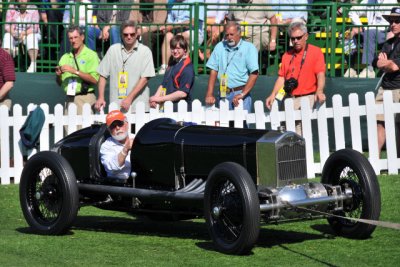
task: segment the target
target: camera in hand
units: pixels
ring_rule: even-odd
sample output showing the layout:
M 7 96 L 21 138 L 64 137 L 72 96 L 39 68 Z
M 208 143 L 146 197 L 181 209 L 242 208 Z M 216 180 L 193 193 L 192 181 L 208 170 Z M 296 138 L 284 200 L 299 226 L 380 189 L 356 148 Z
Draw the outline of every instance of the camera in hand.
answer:
M 284 88 L 283 88 L 288 95 L 291 95 L 293 90 L 297 88 L 298 87 L 298 83 L 297 79 L 294 78 L 292 77 L 290 78 L 286 80 L 285 80 L 284 84 Z
M 85 82 L 82 82 L 81 89 L 81 94 L 83 95 L 88 94 L 89 87 L 90 87 L 89 83 Z

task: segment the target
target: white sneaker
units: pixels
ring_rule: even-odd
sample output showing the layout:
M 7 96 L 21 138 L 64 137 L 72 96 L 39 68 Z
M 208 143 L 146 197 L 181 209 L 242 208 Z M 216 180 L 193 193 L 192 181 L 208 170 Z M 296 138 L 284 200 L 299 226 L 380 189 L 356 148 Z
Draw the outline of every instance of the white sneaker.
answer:
M 29 73 L 35 73 L 36 71 L 36 62 L 31 62 L 30 66 L 29 67 L 26 72 Z
M 348 78 L 352 78 L 357 77 L 357 72 L 352 68 L 348 68 L 346 72 L 345 72 L 343 77 Z
M 359 78 L 375 78 L 376 76 L 375 72 L 372 69 L 371 71 L 368 67 L 364 69 L 359 73 Z
M 165 64 L 161 65 L 161 66 L 158 72 L 159 75 L 164 74 L 165 74 L 167 66 L 168 65 Z

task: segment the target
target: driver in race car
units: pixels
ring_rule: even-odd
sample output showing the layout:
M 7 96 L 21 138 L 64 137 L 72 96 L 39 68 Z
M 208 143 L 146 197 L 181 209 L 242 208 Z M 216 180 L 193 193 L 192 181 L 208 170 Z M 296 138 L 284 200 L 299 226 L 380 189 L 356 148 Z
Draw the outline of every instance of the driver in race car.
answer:
M 106 124 L 111 135 L 101 146 L 100 153 L 100 158 L 108 177 L 125 180 L 129 178 L 131 171 L 130 152 L 134 139 L 134 138 L 129 135 L 129 125 L 126 117 L 121 111 L 117 110 L 112 110 L 106 117 Z

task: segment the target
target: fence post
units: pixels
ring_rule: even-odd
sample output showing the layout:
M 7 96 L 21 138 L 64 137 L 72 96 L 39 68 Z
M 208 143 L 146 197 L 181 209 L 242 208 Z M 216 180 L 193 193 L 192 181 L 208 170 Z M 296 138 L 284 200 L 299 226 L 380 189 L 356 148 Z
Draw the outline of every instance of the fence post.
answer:
M 317 168 L 316 164 L 314 164 L 313 145 L 313 138 L 311 121 L 312 111 L 310 108 L 309 98 L 303 98 L 301 101 L 301 111 L 300 109 L 301 114 L 302 132 L 303 136 L 306 141 L 306 150 L 307 172 L 307 177 L 311 178 L 315 178 L 315 173 L 320 171 L 319 170 L 323 167 Z
M 1 165 L 0 172 L 1 184 L 10 184 L 10 178 L 11 174 L 10 167 L 10 154 L 9 135 L 10 133 L 9 128 L 9 124 L 10 120 L 8 107 L 4 105 L 0 105 L 0 115 L 1 119 L 0 128 L 1 132 L 0 133 L 0 145 L 1 149 L 0 153 L 1 159 Z
M 386 140 L 387 161 L 388 163 L 388 174 L 398 174 L 397 159 L 397 153 L 396 142 L 394 116 L 395 116 L 393 108 L 394 106 L 392 92 L 390 91 L 385 91 L 383 95 L 384 100 L 383 103 L 384 112 Z
M 295 124 L 296 118 L 296 112 L 294 109 L 294 103 L 293 98 L 289 98 L 284 101 L 285 109 L 285 113 L 286 130 L 296 132 L 296 128 Z M 297 112 L 298 114 L 298 111 Z
M 377 122 L 376 117 L 378 108 L 375 101 L 375 96 L 373 92 L 368 92 L 365 96 L 365 101 L 367 121 L 367 132 L 368 140 L 369 160 L 373 167 L 376 174 L 379 174 L 381 169 L 380 158 L 378 146 L 377 126 Z M 378 112 L 379 114 L 383 112 Z
M 266 115 L 264 111 L 264 104 L 263 102 L 258 100 L 254 103 L 255 115 L 255 119 L 256 129 L 265 129 L 266 127 L 265 122 L 266 124 Z
M 335 149 L 337 150 L 346 148 L 345 147 L 345 136 L 344 121 L 343 123 L 345 109 L 342 104 L 342 97 L 339 95 L 334 95 L 332 100 L 333 102 L 333 106 L 332 110 L 333 114 L 333 118 L 335 133 Z
M 59 104 L 57 104 L 54 109 L 54 142 L 57 142 L 63 138 L 64 134 L 64 127 L 66 124 L 67 118 L 64 117 L 64 109 L 63 105 Z
M 349 104 L 351 132 L 352 142 L 352 148 L 357 151 L 362 152 L 362 147 L 360 119 L 360 109 L 358 95 L 359 94 L 353 93 L 349 95 Z
M 320 161 L 321 171 L 322 173 L 322 168 L 330 154 L 329 147 L 329 142 L 328 121 L 328 116 L 327 112 L 326 103 L 324 103 L 318 107 L 317 108 L 317 116 L 318 132 L 318 136 L 320 155 Z

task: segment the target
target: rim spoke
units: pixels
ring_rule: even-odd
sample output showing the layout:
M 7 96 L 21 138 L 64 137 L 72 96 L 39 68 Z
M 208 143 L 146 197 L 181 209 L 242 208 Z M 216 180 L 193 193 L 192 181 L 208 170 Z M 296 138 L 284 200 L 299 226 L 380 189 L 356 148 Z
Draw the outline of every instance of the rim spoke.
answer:
M 219 217 L 213 219 L 215 230 L 219 232 L 219 236 L 223 239 L 228 242 L 233 242 L 239 238 L 241 233 L 243 217 L 242 210 L 242 206 L 239 195 L 235 186 L 230 180 L 226 178 L 217 185 L 214 189 L 212 194 L 213 198 L 211 202 L 213 207 L 220 207 L 221 213 Z
M 351 167 L 347 166 L 343 168 L 343 169 L 340 173 L 339 180 L 339 184 L 343 186 L 348 186 L 352 189 L 353 193 L 353 199 L 352 203 L 357 206 L 350 207 L 352 208 L 347 211 L 343 211 L 343 216 L 350 218 L 361 218 L 362 212 L 363 203 L 361 187 L 359 186 L 360 182 L 360 180 L 358 176 Z M 357 222 L 350 220 L 345 220 L 347 225 L 353 225 L 357 223 Z
M 240 225 L 239 227 L 237 226 L 233 223 L 231 221 L 224 213 L 223 215 L 224 219 L 221 220 L 225 226 L 229 231 L 235 238 L 238 238 L 240 234 Z
M 61 208 L 62 200 L 62 196 L 58 195 L 57 192 L 60 192 L 59 187 L 58 179 L 51 169 L 46 167 L 44 167 L 35 174 L 31 174 L 33 175 L 31 182 L 28 201 L 31 208 L 36 215 L 38 219 L 42 220 L 44 224 L 45 223 L 51 223 L 58 218 Z

